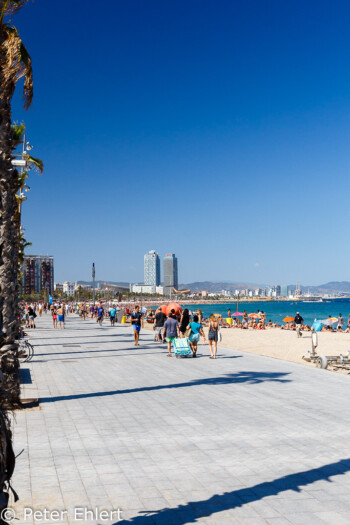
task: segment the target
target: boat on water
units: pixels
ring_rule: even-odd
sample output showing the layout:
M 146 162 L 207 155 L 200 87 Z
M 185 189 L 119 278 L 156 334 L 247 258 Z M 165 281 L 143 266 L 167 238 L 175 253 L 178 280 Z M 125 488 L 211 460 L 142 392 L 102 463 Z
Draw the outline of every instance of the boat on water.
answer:
M 323 303 L 323 299 L 321 298 L 307 298 L 309 299 L 302 301 L 305 303 Z

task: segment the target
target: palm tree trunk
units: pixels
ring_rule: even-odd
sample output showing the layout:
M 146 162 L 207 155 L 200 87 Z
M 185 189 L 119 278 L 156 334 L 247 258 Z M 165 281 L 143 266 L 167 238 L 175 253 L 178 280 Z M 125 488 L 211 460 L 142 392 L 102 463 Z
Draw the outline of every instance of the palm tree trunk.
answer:
M 0 66 L 0 299 L 0 308 L 2 316 L 2 330 L 0 342 L 0 367 L 5 376 L 4 389 L 8 396 L 8 405 L 14 407 L 20 405 L 20 392 L 18 350 L 17 338 L 19 334 L 17 273 L 18 245 L 17 225 L 15 219 L 17 210 L 16 195 L 16 173 L 11 165 L 12 153 L 11 124 L 11 99 L 13 94 L 14 86 L 3 92 L 2 72 Z

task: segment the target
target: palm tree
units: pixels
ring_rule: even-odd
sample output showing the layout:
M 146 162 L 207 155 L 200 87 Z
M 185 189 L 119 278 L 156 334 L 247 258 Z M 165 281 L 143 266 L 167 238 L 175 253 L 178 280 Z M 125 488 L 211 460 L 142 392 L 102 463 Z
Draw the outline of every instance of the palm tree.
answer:
M 19 404 L 20 391 L 19 382 L 18 346 L 15 341 L 18 336 L 18 283 L 17 278 L 18 256 L 18 224 L 15 219 L 18 209 L 16 198 L 16 193 L 18 186 L 18 171 L 13 169 L 11 162 L 13 151 L 16 146 L 16 135 L 13 131 L 11 120 L 11 104 L 16 85 L 20 79 L 24 77 L 23 93 L 24 105 L 26 109 L 30 106 L 33 96 L 33 80 L 31 59 L 19 35 L 18 31 L 10 22 L 10 17 L 25 4 L 28 0 L 0 0 L 0 309 L 2 316 L 2 330 L 0 343 L 1 351 L 1 368 L 5 374 L 5 388 L 10 406 L 15 406 Z

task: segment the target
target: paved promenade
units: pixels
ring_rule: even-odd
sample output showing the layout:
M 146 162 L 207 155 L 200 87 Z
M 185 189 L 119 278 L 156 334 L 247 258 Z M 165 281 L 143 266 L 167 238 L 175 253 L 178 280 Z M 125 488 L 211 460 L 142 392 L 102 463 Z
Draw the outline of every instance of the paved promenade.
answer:
M 32 364 L 22 366 L 31 370 L 32 385 L 28 373 L 24 372 L 26 395 L 40 397 L 40 407 L 15 413 L 15 453 L 25 450 L 18 458 L 13 484 L 21 499 L 14 507 L 20 519 L 13 523 L 117 524 L 133 525 L 156 524 L 281 525 L 350 524 L 350 377 L 310 367 L 220 348 L 217 361 L 208 359 L 209 348 L 201 345 L 198 359 L 168 359 L 165 346 L 154 344 L 152 332 L 142 332 L 140 347 L 133 347 L 131 327 L 99 327 L 94 321 L 68 316 L 66 330 L 53 330 L 50 316 L 43 316 L 32 333 L 35 355 Z M 24 507 L 38 509 L 67 510 L 67 514 L 54 514 L 45 521 L 23 516 Z M 90 520 L 91 515 L 79 510 L 74 520 L 74 509 L 114 509 L 112 517 L 104 515 Z M 117 509 L 121 510 L 122 521 L 118 520 Z

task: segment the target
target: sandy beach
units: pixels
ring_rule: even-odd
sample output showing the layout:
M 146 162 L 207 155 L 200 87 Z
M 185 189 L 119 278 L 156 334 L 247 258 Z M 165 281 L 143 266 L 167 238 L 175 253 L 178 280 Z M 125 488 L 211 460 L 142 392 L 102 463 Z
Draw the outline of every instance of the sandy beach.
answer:
M 256 354 L 299 363 L 308 364 L 302 357 L 311 349 L 311 332 L 304 332 L 302 337 L 298 339 L 295 331 L 287 331 L 279 329 L 267 329 L 263 331 L 232 329 L 221 329 L 222 341 L 220 344 L 225 347 L 248 352 Z M 340 353 L 346 356 L 350 345 L 349 333 L 330 333 L 320 332 L 318 335 L 318 346 L 317 351 L 319 355 L 336 355 Z
M 267 329 L 263 331 L 221 328 L 222 340 L 219 345 L 237 351 L 243 351 L 255 354 L 293 362 L 300 363 L 310 366 L 316 366 L 312 363 L 309 363 L 301 358 L 311 349 L 311 332 L 304 332 L 302 338 L 298 339 L 295 331 L 282 330 L 277 328 Z M 319 355 L 337 355 L 341 353 L 347 355 L 350 344 L 350 334 L 346 333 L 334 333 L 318 332 L 318 346 L 317 351 Z M 151 325 L 145 323 L 144 328 L 152 330 Z M 203 341 L 201 338 L 200 349 L 203 350 Z M 207 336 L 207 328 L 205 332 Z

